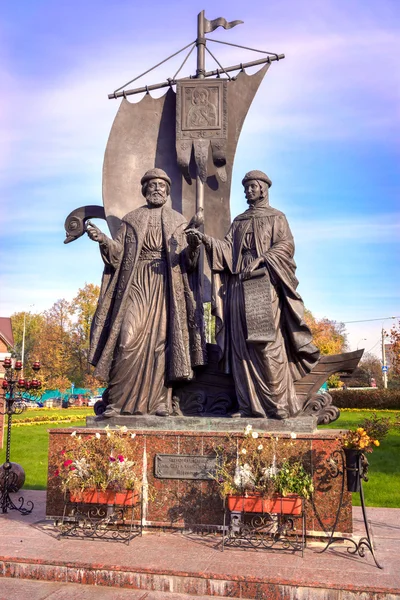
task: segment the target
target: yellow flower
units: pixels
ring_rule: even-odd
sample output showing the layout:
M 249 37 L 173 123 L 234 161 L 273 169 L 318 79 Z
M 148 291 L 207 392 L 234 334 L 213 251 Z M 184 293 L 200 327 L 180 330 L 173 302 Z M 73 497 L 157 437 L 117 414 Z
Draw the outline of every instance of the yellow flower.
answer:
M 373 440 L 375 441 L 373 442 L 376 447 L 378 447 L 380 444 L 381 443 L 377 440 Z

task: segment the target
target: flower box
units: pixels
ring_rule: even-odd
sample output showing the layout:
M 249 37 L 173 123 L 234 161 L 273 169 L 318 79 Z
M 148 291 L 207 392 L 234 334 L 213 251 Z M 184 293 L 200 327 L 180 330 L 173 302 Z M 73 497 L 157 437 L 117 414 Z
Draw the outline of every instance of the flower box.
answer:
M 290 495 L 283 497 L 279 496 L 275 496 L 271 498 L 264 498 L 260 495 L 253 494 L 247 496 L 227 495 L 227 506 L 229 511 L 239 511 L 253 513 L 276 513 L 294 515 L 300 515 L 302 512 L 302 498 L 296 495 Z
M 76 503 L 93 504 L 105 504 L 109 505 L 132 506 L 137 502 L 139 494 L 136 490 L 129 490 L 117 491 L 110 489 L 103 490 L 97 489 L 87 489 L 89 490 L 77 491 L 69 491 L 70 502 Z

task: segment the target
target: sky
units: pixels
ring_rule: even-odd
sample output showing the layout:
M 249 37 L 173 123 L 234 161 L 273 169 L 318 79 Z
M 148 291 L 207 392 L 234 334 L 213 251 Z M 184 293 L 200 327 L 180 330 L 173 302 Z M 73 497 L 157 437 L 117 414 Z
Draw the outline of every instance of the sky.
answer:
M 204 8 L 207 18 L 241 19 L 245 23 L 228 31 L 219 28 L 209 37 L 286 55 L 284 60 L 272 64 L 245 119 L 235 159 L 231 200 L 231 218 L 246 209 L 241 180 L 247 170 L 262 169 L 273 179 L 269 203 L 286 214 L 295 239 L 299 291 L 314 316 L 345 322 L 351 351 L 363 347 L 379 356 L 381 328 L 389 329 L 393 321 L 385 317 L 400 316 L 400 145 L 400 68 L 400 5 L 398 0 L 284 0 L 278 2 L 225 0 L 218 2 L 107 0 L 71 0 L 61 3 L 50 0 L 3 2 L 0 17 L 0 220 L 0 317 L 19 311 L 42 312 L 60 298 L 71 300 L 85 283 L 100 283 L 102 265 L 96 245 L 85 236 L 64 246 L 64 220 L 72 209 L 88 204 L 102 204 L 102 164 L 107 138 L 120 101 L 107 99 L 107 94 L 196 38 L 197 13 Z M 225 66 L 260 58 L 259 54 L 215 44 L 209 48 Z M 159 82 L 173 75 L 183 60 L 178 57 L 139 81 L 140 86 Z M 189 60 L 181 74 L 188 75 L 195 72 L 194 61 Z M 209 56 L 206 69 L 216 68 Z

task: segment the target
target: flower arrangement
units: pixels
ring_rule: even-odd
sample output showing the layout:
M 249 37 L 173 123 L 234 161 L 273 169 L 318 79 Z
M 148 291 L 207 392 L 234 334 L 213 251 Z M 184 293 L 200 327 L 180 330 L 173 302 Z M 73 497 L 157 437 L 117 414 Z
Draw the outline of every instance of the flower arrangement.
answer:
M 284 459 L 279 465 L 276 458 L 276 447 L 277 437 L 267 434 L 254 431 L 251 425 L 247 425 L 244 431 L 244 438 L 237 441 L 236 452 L 225 451 L 226 446 L 220 446 L 216 448 L 217 458 L 217 465 L 214 479 L 218 484 L 220 494 L 222 498 L 232 495 L 248 496 L 255 494 L 260 495 L 265 498 L 270 498 L 277 495 L 285 497 L 291 494 L 296 494 L 304 498 L 309 498 L 314 489 L 311 475 L 306 470 L 302 462 L 297 459 L 291 458 Z M 292 433 L 290 438 L 295 439 L 297 434 Z M 284 451 L 284 442 L 279 447 Z
M 349 430 L 343 434 L 341 439 L 344 449 L 354 449 L 364 453 L 368 453 L 373 451 L 374 447 L 379 447 L 381 442 L 386 436 L 390 427 L 390 417 L 378 417 L 375 412 L 371 417 L 365 418 L 361 424 L 361 426 L 354 430 Z
M 106 426 L 104 434 L 98 432 L 92 436 L 80 436 L 76 431 L 72 432 L 69 444 L 59 454 L 54 475 L 60 479 L 63 491 L 76 492 L 82 492 L 89 489 L 122 491 L 123 490 L 132 490 L 139 487 L 139 478 L 137 474 L 137 464 L 135 460 L 135 454 L 130 441 L 136 434 L 129 434 L 126 427 L 122 427 L 117 430 L 111 430 Z

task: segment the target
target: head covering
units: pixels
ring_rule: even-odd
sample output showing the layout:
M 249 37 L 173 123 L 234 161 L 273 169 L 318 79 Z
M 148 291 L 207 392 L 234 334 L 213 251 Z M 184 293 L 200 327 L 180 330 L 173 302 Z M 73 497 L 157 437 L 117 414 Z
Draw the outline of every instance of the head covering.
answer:
M 252 170 L 245 175 L 242 181 L 242 185 L 244 186 L 248 180 L 256 180 L 265 182 L 270 188 L 272 184 L 272 182 L 268 176 L 263 172 L 259 170 Z
M 165 181 L 170 185 L 171 185 L 171 180 L 164 170 L 157 168 L 153 168 L 155 169 L 148 170 L 143 176 L 141 180 L 141 184 L 142 186 L 148 181 L 154 179 L 161 179 Z

